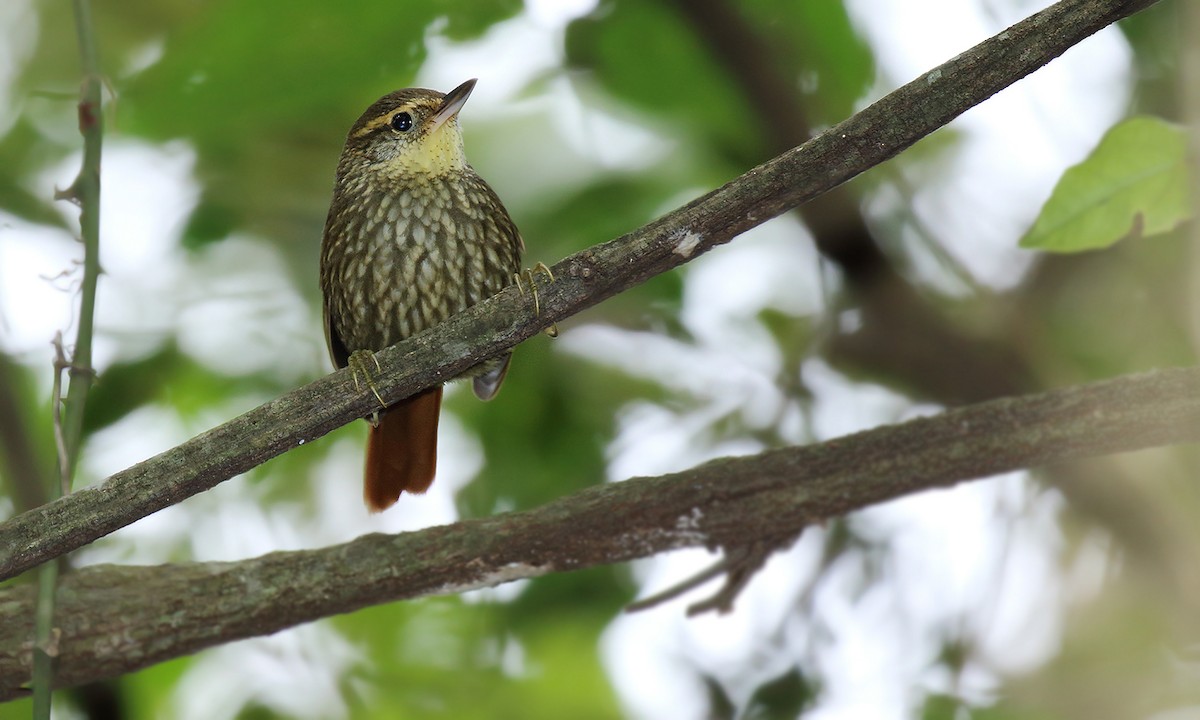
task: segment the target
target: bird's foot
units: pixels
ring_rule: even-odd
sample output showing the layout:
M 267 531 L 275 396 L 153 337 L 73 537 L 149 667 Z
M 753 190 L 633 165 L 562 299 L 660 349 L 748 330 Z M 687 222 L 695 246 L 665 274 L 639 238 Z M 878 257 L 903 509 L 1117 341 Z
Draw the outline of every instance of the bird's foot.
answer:
M 386 404 L 379 393 L 374 381 L 374 376 L 381 371 L 381 367 L 375 355 L 371 350 L 355 350 L 348 359 L 347 365 L 351 370 L 356 391 L 361 391 L 363 383 L 369 388 L 382 407 L 387 408 Z
M 549 267 L 540 261 L 535 265 L 514 275 L 515 284 L 521 294 L 525 295 L 525 286 L 527 282 L 534 304 L 535 316 L 540 316 L 540 301 L 536 276 L 540 274 L 545 276 L 548 282 L 554 282 L 555 278 Z M 553 323 L 543 331 L 550 337 L 558 337 L 557 325 Z

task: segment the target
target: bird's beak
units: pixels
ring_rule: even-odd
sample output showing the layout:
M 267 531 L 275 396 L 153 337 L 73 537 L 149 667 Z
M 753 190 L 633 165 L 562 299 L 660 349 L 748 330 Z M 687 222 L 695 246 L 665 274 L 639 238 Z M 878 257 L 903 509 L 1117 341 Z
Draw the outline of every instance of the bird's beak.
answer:
M 441 106 L 437 112 L 431 119 L 430 131 L 435 130 L 456 116 L 462 108 L 469 97 L 477 81 L 476 79 L 469 79 L 445 95 Z

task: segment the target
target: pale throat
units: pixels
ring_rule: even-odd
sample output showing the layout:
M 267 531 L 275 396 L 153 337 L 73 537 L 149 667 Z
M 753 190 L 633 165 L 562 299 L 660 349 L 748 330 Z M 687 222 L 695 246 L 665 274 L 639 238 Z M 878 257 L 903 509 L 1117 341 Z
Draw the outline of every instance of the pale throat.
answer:
M 435 130 L 429 135 L 417 142 L 406 145 L 397 155 L 386 162 L 381 169 L 385 174 L 397 178 L 408 175 L 419 174 L 434 176 L 441 176 L 461 173 L 467 166 L 461 133 L 456 120 L 451 120 Z

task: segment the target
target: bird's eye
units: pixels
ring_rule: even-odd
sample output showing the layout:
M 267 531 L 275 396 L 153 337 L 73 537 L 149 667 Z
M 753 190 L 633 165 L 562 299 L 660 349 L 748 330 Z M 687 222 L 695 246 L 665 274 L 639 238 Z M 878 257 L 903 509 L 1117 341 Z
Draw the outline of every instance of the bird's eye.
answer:
M 413 121 L 411 115 L 407 112 L 401 112 L 391 117 L 390 125 L 392 129 L 398 132 L 406 132 L 413 127 Z

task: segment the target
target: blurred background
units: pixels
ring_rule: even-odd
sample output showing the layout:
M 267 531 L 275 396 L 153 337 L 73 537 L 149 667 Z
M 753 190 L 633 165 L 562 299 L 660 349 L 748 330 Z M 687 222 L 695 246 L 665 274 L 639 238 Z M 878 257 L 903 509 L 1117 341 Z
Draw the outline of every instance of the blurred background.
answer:
M 503 198 L 526 238 L 528 263 L 553 261 L 637 227 L 832 125 L 901 84 L 1050 3 L 1043 0 L 470 0 L 428 2 L 289 0 L 130 0 L 93 3 L 97 38 L 108 85 L 96 366 L 78 488 L 118 471 L 327 372 L 317 281 L 318 250 L 337 158 L 348 126 L 379 95 L 411 84 L 445 90 L 472 76 L 480 81 L 461 117 L 470 161 Z M 953 406 L 1165 366 L 1196 364 L 1199 257 L 1194 228 L 1089 254 L 1052 258 L 1016 248 L 1063 170 L 1083 159 L 1111 124 L 1137 112 L 1182 121 L 1200 71 L 1182 63 L 1183 39 L 1200 37 L 1189 3 L 1170 0 L 1101 33 L 895 159 L 801 209 L 562 324 L 558 341 L 539 336 L 518 348 L 504 391 L 486 407 L 456 385 L 442 419 L 439 477 L 431 492 L 370 517 L 359 500 L 365 424 L 356 423 L 76 552 L 75 564 L 237 559 L 536 506 L 594 484 L 684 469 L 709 458 L 821 440 Z M 1174 448 L 1009 475 L 882 505 L 808 531 L 753 579 L 730 615 L 685 618 L 684 609 L 716 586 L 642 613 L 623 615 L 622 607 L 714 562 L 703 550 L 372 609 L 196 654 L 84 691 L 58 693 L 57 718 L 338 718 L 1200 718 L 1200 570 L 1195 561 L 1200 512 L 1196 449 Z M 52 200 L 81 164 L 75 109 L 80 73 L 70 3 L 5 0 L 0 6 L 0 397 L 5 399 L 0 519 L 23 510 L 30 478 L 53 468 L 50 399 L 54 333 L 74 337 L 81 257 L 76 207 Z M 0 717 L 29 717 L 27 703 L 8 703 Z

